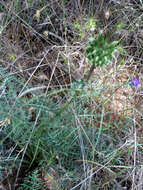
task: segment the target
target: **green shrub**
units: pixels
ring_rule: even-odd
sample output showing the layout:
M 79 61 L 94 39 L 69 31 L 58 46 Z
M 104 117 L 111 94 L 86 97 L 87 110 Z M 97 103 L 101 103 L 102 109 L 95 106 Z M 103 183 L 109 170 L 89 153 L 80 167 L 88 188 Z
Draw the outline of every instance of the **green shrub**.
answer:
M 24 181 L 22 185 L 21 186 L 23 187 L 18 189 L 20 190 L 21 189 L 22 190 L 24 187 L 24 190 L 40 190 L 42 187 L 41 183 L 40 185 L 41 181 L 40 174 L 38 174 L 38 170 L 34 170 L 31 174 L 27 175 L 28 176 L 24 178 Z
M 98 67 L 98 66 L 103 67 L 101 66 L 108 64 L 106 63 L 111 63 L 111 59 L 113 56 L 113 52 L 114 52 L 116 48 L 117 42 L 115 41 L 111 43 L 110 43 L 108 39 L 105 39 L 103 35 L 99 34 L 96 38 L 91 37 L 90 39 L 89 37 L 89 41 L 90 41 L 86 49 L 86 55 L 90 63 L 91 63 Z

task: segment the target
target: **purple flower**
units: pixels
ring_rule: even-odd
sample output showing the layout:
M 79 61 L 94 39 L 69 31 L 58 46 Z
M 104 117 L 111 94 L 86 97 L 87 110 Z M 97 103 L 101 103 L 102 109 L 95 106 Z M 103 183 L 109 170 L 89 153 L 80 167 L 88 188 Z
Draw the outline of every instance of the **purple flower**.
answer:
M 33 18 L 30 17 L 29 19 L 29 23 L 32 23 L 33 19 Z
M 137 88 L 140 84 L 139 78 L 137 77 L 135 77 L 130 83 L 131 86 L 136 86 Z
M 99 81 L 95 80 L 92 82 L 97 85 L 99 83 L 97 82 Z

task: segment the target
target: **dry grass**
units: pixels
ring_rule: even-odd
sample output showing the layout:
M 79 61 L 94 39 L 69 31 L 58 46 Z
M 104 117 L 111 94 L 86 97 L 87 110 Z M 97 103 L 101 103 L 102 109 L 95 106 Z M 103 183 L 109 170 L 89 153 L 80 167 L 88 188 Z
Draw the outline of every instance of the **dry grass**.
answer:
M 9 169 L 4 169 L 5 178 L 1 180 L 1 190 L 18 189 L 17 182 L 20 187 L 26 175 L 21 175 L 21 171 L 29 171 L 22 168 L 25 155 L 30 152 L 28 148 L 35 146 L 31 152 L 32 156 L 36 156 L 36 150 L 43 158 L 35 158 L 37 166 L 34 166 L 30 171 L 38 170 L 42 183 L 42 187 L 50 190 L 55 189 L 75 190 L 77 189 L 88 190 L 96 187 L 96 189 L 123 189 L 140 190 L 143 188 L 142 161 L 143 103 L 142 48 L 142 8 L 141 1 L 110 2 L 100 1 L 95 6 L 95 1 L 89 0 L 87 6 L 86 1 L 64 1 L 35 1 L 18 1 L 4 1 L 0 2 L 0 25 L 0 62 L 1 66 L 6 72 L 8 77 L 16 77 L 18 81 L 23 81 L 23 83 L 15 94 L 5 98 L 10 88 L 7 83 L 4 86 L 6 79 L 1 75 L 0 82 L 2 91 L 0 97 L 4 98 L 6 106 L 1 107 L 1 113 L 9 105 L 7 117 L 0 119 L 1 132 L 5 130 L 5 125 L 9 131 L 15 121 L 15 125 L 19 122 L 29 122 L 29 120 L 23 121 L 19 113 L 26 109 L 27 118 L 31 117 L 28 125 L 33 127 L 28 139 L 22 148 L 17 140 L 13 143 L 13 137 L 9 134 L 9 140 L 3 141 L 1 146 L 6 147 L 6 155 L 0 157 L 5 162 L 15 153 L 14 160 L 17 166 L 9 166 Z M 95 68 L 93 73 L 87 86 L 80 92 L 60 115 L 56 115 L 59 107 L 63 108 L 79 87 L 75 85 L 79 79 L 86 80 L 91 65 L 87 59 L 85 53 L 85 49 L 92 31 L 87 26 L 92 17 L 96 22 L 96 31 L 94 31 L 95 38 L 97 33 L 102 30 L 106 37 L 108 37 L 112 40 L 119 40 L 126 52 L 117 52 L 111 63 L 101 68 Z M 36 131 L 39 125 L 45 130 L 50 140 L 46 140 L 47 144 L 43 141 L 39 152 L 39 144 L 34 145 L 31 139 L 36 139 L 33 135 L 35 131 L 35 136 L 42 133 Z M 139 77 L 140 85 L 136 87 L 129 85 L 135 77 Z M 72 146 L 67 140 L 73 133 L 75 138 L 69 141 L 76 142 L 77 146 Z M 60 157 L 60 147 L 70 147 L 74 150 L 66 149 L 63 155 Z M 51 147 L 55 145 L 51 152 L 45 148 L 49 142 Z M 34 102 L 41 97 L 47 104 Z M 40 17 L 36 16 L 38 10 L 41 10 Z M 75 23 L 79 24 L 80 28 L 74 28 Z M 46 131 L 48 125 L 53 130 Z M 23 101 L 20 109 L 19 106 L 19 101 Z M 20 163 L 15 161 L 20 157 Z M 13 120 L 19 116 L 20 120 Z M 110 10 L 109 14 L 107 19 L 107 11 Z M 51 120 L 46 120 L 48 115 Z M 37 137 L 36 143 L 41 138 Z M 29 165 L 33 162 L 33 157 Z M 94 15 L 91 14 L 93 9 Z M 45 138 L 44 134 L 41 139 Z M 59 148 L 59 156 L 57 153 Z M 16 179 L 11 176 L 16 176 Z

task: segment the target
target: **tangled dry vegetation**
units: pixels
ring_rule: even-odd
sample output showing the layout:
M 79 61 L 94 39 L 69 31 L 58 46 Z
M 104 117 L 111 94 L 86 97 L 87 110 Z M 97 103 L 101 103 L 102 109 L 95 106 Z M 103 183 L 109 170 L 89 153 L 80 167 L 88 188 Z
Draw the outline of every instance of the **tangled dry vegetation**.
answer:
M 86 1 L 82 0 L 41 0 L 17 0 L 7 1 L 1 0 L 0 5 L 0 54 L 1 76 L 0 81 L 1 99 L 12 87 L 8 86 L 3 77 L 2 72 L 6 73 L 7 77 L 16 77 L 17 81 L 22 81 L 18 90 L 14 94 L 14 98 L 10 99 L 9 107 L 7 112 L 7 116 L 0 118 L 0 137 L 2 150 L 0 154 L 0 158 L 4 163 L 2 167 L 0 177 L 2 190 L 19 189 L 35 190 L 42 189 L 53 190 L 62 189 L 69 190 L 80 189 L 84 190 L 91 189 L 124 189 L 141 190 L 143 187 L 142 139 L 143 123 L 143 66 L 142 43 L 143 35 L 142 31 L 143 19 L 142 11 L 143 9 L 143 2 L 139 0 L 128 0 L 124 1 L 112 0 L 104 0 L 100 1 L 90 0 Z M 95 37 L 102 31 L 104 38 L 110 39 L 110 41 L 118 41 L 121 46 L 121 51 L 116 51 L 110 63 L 102 67 L 95 68 L 90 78 L 87 89 L 75 98 L 73 91 L 78 87 L 73 85 L 81 81 L 86 81 L 91 65 L 86 56 L 86 47 L 92 34 Z M 5 131 L 5 126 L 10 126 L 17 123 L 13 119 L 17 112 L 20 116 L 23 108 L 16 108 L 14 107 L 19 100 L 25 105 L 27 121 L 34 126 L 29 133 L 33 134 L 27 138 L 22 145 L 21 135 L 27 134 L 26 129 L 21 129 L 21 133 L 20 137 L 14 137 L 13 129 L 7 137 L 8 130 Z M 42 134 L 47 133 L 45 125 L 49 125 L 53 133 L 48 136 L 49 142 L 44 135 Z M 45 100 L 52 111 L 47 110 L 43 105 L 44 113 L 38 110 Z M 7 160 L 13 155 L 15 164 L 8 166 Z M 60 149 L 61 145 L 69 147 L 64 154 Z M 73 134 L 77 133 L 74 137 L 69 140 L 70 145 L 67 145 L 67 138 Z M 59 116 L 56 112 L 61 105 L 63 113 Z M 135 78 L 139 79 L 139 84 L 133 85 Z M 37 101 L 37 97 L 43 97 L 42 103 Z M 67 129 L 62 129 L 63 125 L 69 130 L 70 126 L 72 131 L 64 131 Z M 19 122 L 19 126 L 24 125 L 24 119 Z M 60 134 L 57 128 L 58 125 L 62 128 Z M 46 150 L 46 146 L 55 148 Z M 2 113 L 5 105 L 0 108 Z M 42 126 L 42 132 L 37 130 Z M 54 133 L 53 125 L 57 131 Z M 55 149 L 61 151 L 55 153 Z M 17 83 L 13 86 L 18 88 Z M 27 166 L 26 161 L 31 163 Z M 7 85 L 3 89 L 3 84 Z M 57 133 L 61 135 L 55 137 Z M 54 123 L 59 121 L 60 116 L 60 123 Z M 45 140 L 38 141 L 40 138 Z M 58 143 L 56 138 L 60 139 Z M 5 102 L 9 102 L 6 98 Z M 49 120 L 45 119 L 49 116 Z M 58 146 L 53 147 L 57 143 Z M 31 185 L 29 181 L 33 181 Z M 41 133 L 42 137 L 38 136 Z

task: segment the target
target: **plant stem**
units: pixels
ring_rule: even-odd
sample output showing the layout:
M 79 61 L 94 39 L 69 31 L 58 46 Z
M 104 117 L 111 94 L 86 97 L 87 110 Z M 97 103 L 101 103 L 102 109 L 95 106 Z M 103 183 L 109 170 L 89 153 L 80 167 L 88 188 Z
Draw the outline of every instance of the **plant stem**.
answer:
M 93 63 L 88 74 L 86 82 L 87 80 L 88 82 L 95 68 L 95 63 Z

